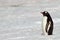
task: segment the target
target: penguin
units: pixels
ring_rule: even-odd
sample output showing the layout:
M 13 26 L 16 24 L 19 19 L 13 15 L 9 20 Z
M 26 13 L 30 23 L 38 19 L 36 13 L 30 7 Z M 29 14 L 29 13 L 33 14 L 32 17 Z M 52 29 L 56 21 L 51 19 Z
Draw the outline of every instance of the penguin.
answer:
M 44 35 L 52 35 L 53 33 L 53 22 L 52 18 L 49 13 L 50 12 L 44 11 L 40 13 L 43 15 L 42 26 L 42 30 Z

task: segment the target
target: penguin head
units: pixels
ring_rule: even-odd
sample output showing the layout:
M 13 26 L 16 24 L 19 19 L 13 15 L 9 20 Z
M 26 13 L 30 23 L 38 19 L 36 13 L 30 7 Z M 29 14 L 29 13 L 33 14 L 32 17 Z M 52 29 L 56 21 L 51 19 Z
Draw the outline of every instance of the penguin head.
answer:
M 44 16 L 48 16 L 50 14 L 46 11 L 44 11 L 40 13 Z

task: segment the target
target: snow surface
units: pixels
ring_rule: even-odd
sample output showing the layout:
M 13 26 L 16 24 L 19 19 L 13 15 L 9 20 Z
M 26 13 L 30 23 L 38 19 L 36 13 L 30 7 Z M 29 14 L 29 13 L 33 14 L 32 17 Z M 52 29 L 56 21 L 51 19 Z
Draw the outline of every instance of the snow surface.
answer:
M 60 1 L 60 0 L 0 0 L 0 40 L 60 40 L 60 3 L 59 5 Z M 54 30 L 53 35 L 49 36 L 47 36 L 41 35 L 42 31 L 41 23 L 42 19 L 42 15 L 39 13 L 42 11 L 48 11 L 52 17 L 54 22 Z

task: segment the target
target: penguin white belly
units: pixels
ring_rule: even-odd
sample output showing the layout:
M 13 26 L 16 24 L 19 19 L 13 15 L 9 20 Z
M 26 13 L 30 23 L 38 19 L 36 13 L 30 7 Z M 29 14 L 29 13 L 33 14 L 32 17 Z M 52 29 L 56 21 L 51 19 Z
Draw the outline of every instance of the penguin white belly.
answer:
M 46 28 L 47 21 L 47 17 L 45 16 L 43 17 L 42 26 L 43 34 L 46 35 L 47 35 Z

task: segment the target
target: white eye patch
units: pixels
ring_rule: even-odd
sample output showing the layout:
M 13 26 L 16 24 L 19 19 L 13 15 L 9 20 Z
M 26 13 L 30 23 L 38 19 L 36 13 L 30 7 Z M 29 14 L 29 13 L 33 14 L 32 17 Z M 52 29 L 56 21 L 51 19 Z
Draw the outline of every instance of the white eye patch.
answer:
M 47 11 L 44 12 L 47 13 Z

